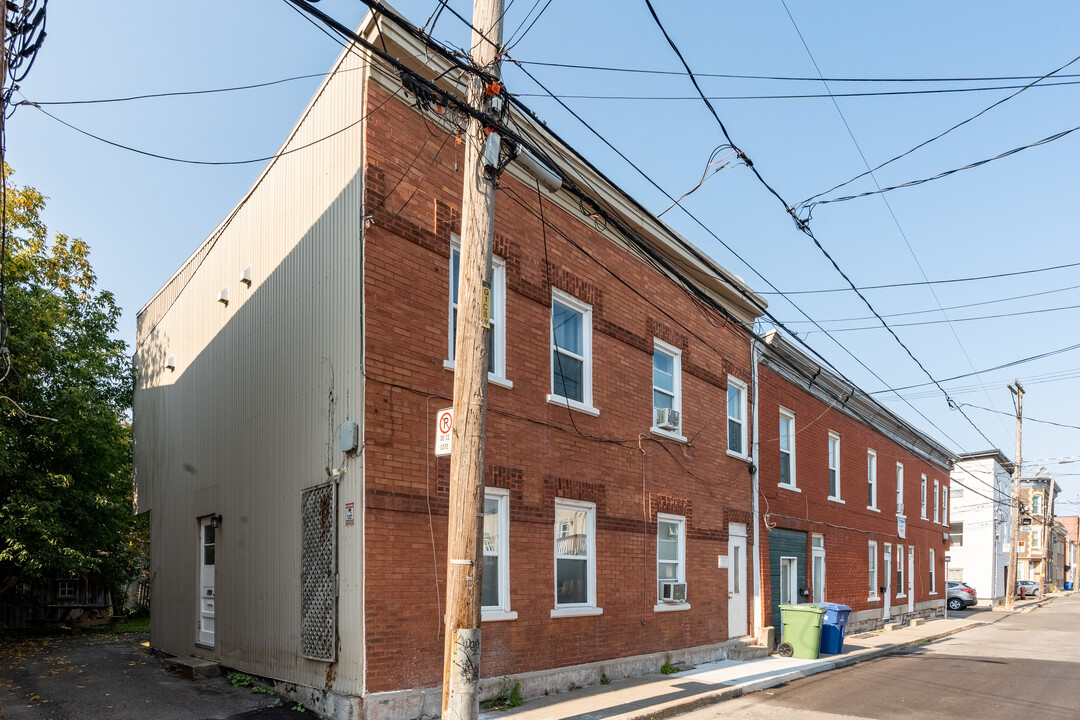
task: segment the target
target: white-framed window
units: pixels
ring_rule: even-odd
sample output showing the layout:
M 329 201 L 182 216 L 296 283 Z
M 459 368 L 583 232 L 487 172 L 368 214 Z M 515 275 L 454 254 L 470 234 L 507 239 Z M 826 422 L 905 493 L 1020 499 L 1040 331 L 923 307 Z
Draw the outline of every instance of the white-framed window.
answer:
M 551 322 L 551 371 L 552 383 L 548 401 L 563 405 L 595 415 L 599 413 L 592 405 L 592 307 L 559 290 L 553 290 Z
M 958 548 L 963 546 L 964 524 L 962 521 L 958 522 L 950 523 L 950 548 Z
M 904 498 L 904 468 L 903 464 L 898 462 L 896 466 L 896 515 L 905 515 Z
M 929 594 L 933 595 L 936 594 L 936 566 L 935 551 L 932 547 L 929 551 Z
M 1034 493 L 1032 496 L 1032 513 L 1035 515 L 1042 515 L 1042 497 L 1040 493 Z
M 555 499 L 554 547 L 555 606 L 551 613 L 552 617 L 601 614 L 602 610 L 596 607 L 595 516 L 595 504 L 565 499 Z
M 923 473 L 921 476 L 921 518 L 925 520 L 927 517 L 927 476 Z
M 780 559 L 780 600 L 781 604 L 789 604 L 793 605 L 798 603 L 798 561 L 797 557 L 782 556 Z
M 488 341 L 488 360 L 489 382 L 512 388 L 512 383 L 506 377 L 506 352 L 505 348 L 506 328 L 505 297 L 505 261 L 493 255 L 492 262 L 492 271 Z M 453 369 L 455 364 L 456 338 L 456 330 L 458 310 L 458 297 L 460 282 L 460 239 L 456 236 L 451 236 L 449 313 L 448 317 L 448 354 L 444 366 L 449 369 Z
M 684 609 L 688 604 L 685 600 L 679 603 L 663 602 L 663 589 L 665 583 L 686 583 L 685 564 L 685 518 L 681 516 L 657 513 L 657 604 L 654 610 L 659 611 L 675 609 Z
M 942 512 L 941 523 L 948 526 L 949 491 L 948 485 L 943 485 L 941 489 L 941 500 Z
M 797 489 L 796 480 L 795 437 L 795 416 L 793 412 L 781 407 L 779 411 L 779 440 L 780 466 L 779 485 L 792 489 Z
M 829 499 L 841 502 L 840 465 L 840 437 L 837 433 L 830 431 L 828 441 L 828 459 L 829 481 Z
M 57 598 L 63 600 L 68 600 L 76 598 L 76 581 L 72 580 L 64 580 L 62 581 L 58 581 L 57 588 Z
M 877 550 L 877 542 L 872 540 L 868 542 L 868 569 L 869 589 L 868 600 L 878 600 L 878 589 Z
M 867 507 L 872 510 L 877 511 L 877 453 L 873 450 L 868 449 L 867 454 L 868 503 Z
M 483 536 L 483 566 L 481 596 L 482 619 L 486 621 L 516 619 L 517 613 L 511 611 L 510 605 L 509 566 L 509 494 L 507 490 L 498 488 L 485 488 L 484 501 Z
M 653 417 L 651 431 L 684 440 L 682 435 L 681 370 L 681 350 L 654 337 L 653 370 Z M 662 421 L 666 422 L 668 426 L 661 426 Z
M 727 405 L 727 453 L 743 458 L 747 457 L 747 425 L 746 421 L 747 399 L 747 384 L 728 374 Z
M 906 597 L 905 591 L 904 574 L 904 552 L 903 545 L 897 544 L 895 553 L 896 575 L 896 594 L 897 598 Z
M 1030 543 L 1032 551 L 1042 551 L 1042 533 L 1041 529 L 1032 529 L 1030 533 Z
M 934 503 L 934 508 L 933 523 L 940 523 L 940 502 L 939 481 L 935 479 L 933 483 Z
M 964 489 L 961 485 L 957 484 L 950 484 L 950 497 L 955 498 L 959 498 L 964 496 Z

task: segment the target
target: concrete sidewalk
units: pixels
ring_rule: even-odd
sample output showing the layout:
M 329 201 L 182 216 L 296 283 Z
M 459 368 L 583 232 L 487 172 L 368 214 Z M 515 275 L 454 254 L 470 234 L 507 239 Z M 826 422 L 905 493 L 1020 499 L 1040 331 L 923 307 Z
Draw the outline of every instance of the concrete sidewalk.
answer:
M 999 621 L 1012 614 L 1003 611 L 967 610 L 917 626 L 858 634 L 846 638 L 842 653 L 811 660 L 773 656 L 747 661 L 722 661 L 704 664 L 672 675 L 649 675 L 527 700 L 520 707 L 502 711 L 482 712 L 484 720 L 507 718 L 514 720 L 651 720 L 674 716 L 748 693 L 776 686 L 804 677 L 876 658 L 978 626 Z M 1052 601 L 1057 595 L 1050 595 L 1043 599 L 1016 603 L 1014 612 L 1028 612 Z

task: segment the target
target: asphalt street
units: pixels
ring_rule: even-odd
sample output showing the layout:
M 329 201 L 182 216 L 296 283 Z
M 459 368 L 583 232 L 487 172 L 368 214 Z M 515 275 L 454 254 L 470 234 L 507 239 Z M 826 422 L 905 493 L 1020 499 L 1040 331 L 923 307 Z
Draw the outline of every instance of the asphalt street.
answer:
M 1012 720 L 1025 717 L 1080 717 L 1080 695 L 1075 691 L 1080 669 L 1080 595 L 1070 595 L 1029 613 L 1010 615 L 989 614 L 993 622 L 905 652 L 828 672 L 681 716 L 684 720 L 709 720 L 725 718 L 783 720 L 832 720 L 843 718 L 950 720 L 972 716 L 981 720 Z
M 149 637 L 144 634 L 59 636 L 12 640 L 5 638 L 0 645 L 0 720 L 85 720 L 89 718 L 108 718 L 112 720 L 140 720 L 221 719 L 296 720 L 313 715 L 291 711 L 293 704 L 285 700 L 282 707 L 268 708 L 276 699 L 274 695 L 256 694 L 249 689 L 234 687 L 222 676 L 191 681 L 170 673 L 145 644 Z

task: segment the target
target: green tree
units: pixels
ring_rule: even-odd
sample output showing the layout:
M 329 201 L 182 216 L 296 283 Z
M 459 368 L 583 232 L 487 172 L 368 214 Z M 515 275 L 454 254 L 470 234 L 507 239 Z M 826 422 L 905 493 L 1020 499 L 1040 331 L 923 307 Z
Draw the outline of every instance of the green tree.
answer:
M 9 185 L 5 205 L 7 222 L 3 316 L 6 321 L 6 354 L 0 355 L 0 521 L 0 602 L 13 602 L 24 584 L 89 576 L 98 578 L 117 596 L 133 575 L 140 551 L 138 525 L 132 515 L 131 446 L 130 414 L 132 375 L 125 342 L 114 337 L 120 312 L 112 294 L 98 288 L 85 241 L 58 233 L 50 237 L 41 217 L 47 197 L 32 187 Z

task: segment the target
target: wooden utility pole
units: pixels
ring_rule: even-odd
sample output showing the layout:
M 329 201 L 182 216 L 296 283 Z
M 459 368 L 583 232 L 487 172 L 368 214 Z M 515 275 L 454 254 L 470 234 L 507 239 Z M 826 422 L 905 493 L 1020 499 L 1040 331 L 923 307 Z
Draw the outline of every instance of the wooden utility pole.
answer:
M 1009 389 L 1016 397 L 1016 423 L 1014 469 L 1012 483 L 1010 510 L 1010 533 L 1009 537 L 1010 547 L 1005 590 L 1006 596 L 1006 610 L 1013 610 L 1017 578 L 1017 562 L 1020 520 L 1019 515 L 1020 491 L 1022 472 L 1022 401 L 1025 390 L 1017 379 L 1015 386 L 1009 385 Z
M 495 185 L 486 160 L 498 160 L 499 134 L 487 130 L 477 118 L 469 118 L 465 133 L 460 270 L 455 350 L 454 413 L 450 474 L 447 577 L 442 711 L 443 720 L 476 720 L 479 713 L 478 685 L 480 668 L 483 489 L 485 459 L 490 291 Z M 492 78 L 498 78 L 501 52 L 503 0 L 475 0 L 471 55 L 473 65 Z M 497 85 L 492 87 L 478 74 L 468 73 L 467 100 L 472 108 L 491 115 L 494 103 L 501 103 Z

